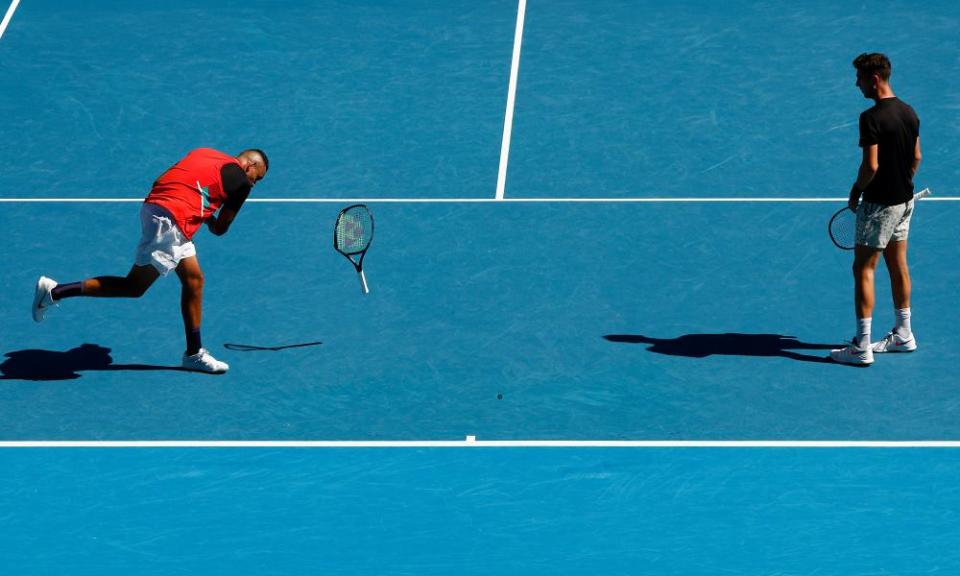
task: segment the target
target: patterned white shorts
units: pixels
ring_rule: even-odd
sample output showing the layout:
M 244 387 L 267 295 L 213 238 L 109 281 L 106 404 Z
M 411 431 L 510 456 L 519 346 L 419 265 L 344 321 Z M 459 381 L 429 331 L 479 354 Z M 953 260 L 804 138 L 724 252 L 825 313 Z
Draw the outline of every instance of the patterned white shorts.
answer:
M 145 202 L 142 206 L 140 212 L 142 235 L 135 254 L 135 264 L 139 266 L 153 265 L 161 275 L 165 275 L 174 270 L 182 259 L 195 256 L 196 252 L 194 244 L 190 241 L 186 240 L 173 218 L 164 208 Z
M 856 236 L 856 244 L 879 249 L 883 249 L 892 241 L 902 241 L 907 240 L 914 206 L 914 199 L 905 203 L 889 206 L 867 202 L 861 202 L 857 209 Z

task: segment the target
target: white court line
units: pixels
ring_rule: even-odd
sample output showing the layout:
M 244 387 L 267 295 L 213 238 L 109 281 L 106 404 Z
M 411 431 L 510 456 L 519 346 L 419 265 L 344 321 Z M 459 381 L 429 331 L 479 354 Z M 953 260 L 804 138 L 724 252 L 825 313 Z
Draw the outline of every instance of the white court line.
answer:
M 846 202 L 847 197 L 724 197 L 706 198 L 684 197 L 651 197 L 647 198 L 505 198 L 501 199 L 479 198 L 250 198 L 245 202 L 262 203 L 416 203 L 826 203 Z M 96 198 L 92 197 L 78 198 L 36 198 L 17 197 L 13 198 L 0 198 L 0 203 L 142 203 L 144 198 Z M 950 197 L 941 196 L 924 198 L 922 202 L 948 202 L 960 200 L 960 196 Z
M 650 440 L 646 441 L 560 440 L 520 440 L 486 441 L 469 439 L 462 441 L 0 441 L 0 449 L 5 448 L 465 448 L 708 448 L 736 448 L 875 449 L 960 448 L 960 441 L 755 441 L 672 441 Z
M 12 18 L 14 13 L 20 2 L 20 0 L 12 0 L 12 1 L 3 19 L 0 23 L 0 37 L 1 39 L 8 25 Z
M 514 112 L 515 99 L 525 15 L 526 0 L 519 0 L 513 50 L 503 131 L 500 162 L 495 199 L 502 200 L 504 195 Z

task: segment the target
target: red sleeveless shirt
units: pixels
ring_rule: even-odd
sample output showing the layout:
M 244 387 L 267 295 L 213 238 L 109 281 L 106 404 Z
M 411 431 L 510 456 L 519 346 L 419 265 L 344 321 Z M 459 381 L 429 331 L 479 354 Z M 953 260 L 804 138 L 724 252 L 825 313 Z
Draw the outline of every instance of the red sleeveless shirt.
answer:
M 240 164 L 235 157 L 209 148 L 201 148 L 192 151 L 158 178 L 144 202 L 163 207 L 173 216 L 176 224 L 189 241 L 205 220 L 215 213 L 226 199 L 227 195 L 223 189 L 221 170 L 227 164 Z

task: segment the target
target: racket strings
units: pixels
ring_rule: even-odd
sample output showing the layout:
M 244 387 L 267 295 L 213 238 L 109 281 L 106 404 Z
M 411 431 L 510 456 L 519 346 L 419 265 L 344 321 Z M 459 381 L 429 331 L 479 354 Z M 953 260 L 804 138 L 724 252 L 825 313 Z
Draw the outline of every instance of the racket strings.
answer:
M 365 207 L 358 206 L 345 210 L 341 215 L 337 222 L 335 230 L 336 249 L 346 254 L 354 254 L 362 252 L 367 249 L 372 238 L 373 226 L 372 216 Z
M 836 214 L 831 220 L 829 227 L 830 236 L 837 245 L 842 248 L 852 249 L 855 245 L 857 232 L 856 225 L 856 213 L 849 209 L 844 209 Z

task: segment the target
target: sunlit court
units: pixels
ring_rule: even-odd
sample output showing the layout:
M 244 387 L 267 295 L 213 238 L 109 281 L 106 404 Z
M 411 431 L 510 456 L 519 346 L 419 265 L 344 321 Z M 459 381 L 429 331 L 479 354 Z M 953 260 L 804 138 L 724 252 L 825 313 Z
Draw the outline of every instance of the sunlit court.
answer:
M 9 0 L 0 7 L 0 234 L 0 565 L 11 574 L 847 574 L 957 573 L 960 443 L 956 334 L 960 225 L 960 98 L 950 81 L 960 70 L 960 7 L 950 2 L 646 2 L 599 0 L 164 2 Z M 919 143 L 892 177 L 893 142 L 861 112 L 905 102 L 919 117 Z M 892 232 L 876 224 L 888 181 L 909 182 L 909 219 Z M 905 248 L 912 291 L 906 306 L 891 255 L 870 234 Z M 883 53 L 893 65 L 888 81 L 851 64 L 862 53 Z M 872 298 L 854 289 L 873 254 Z M 872 327 L 860 317 L 863 298 L 872 303 Z M 843 235 L 830 224 L 835 213 L 848 220 Z

